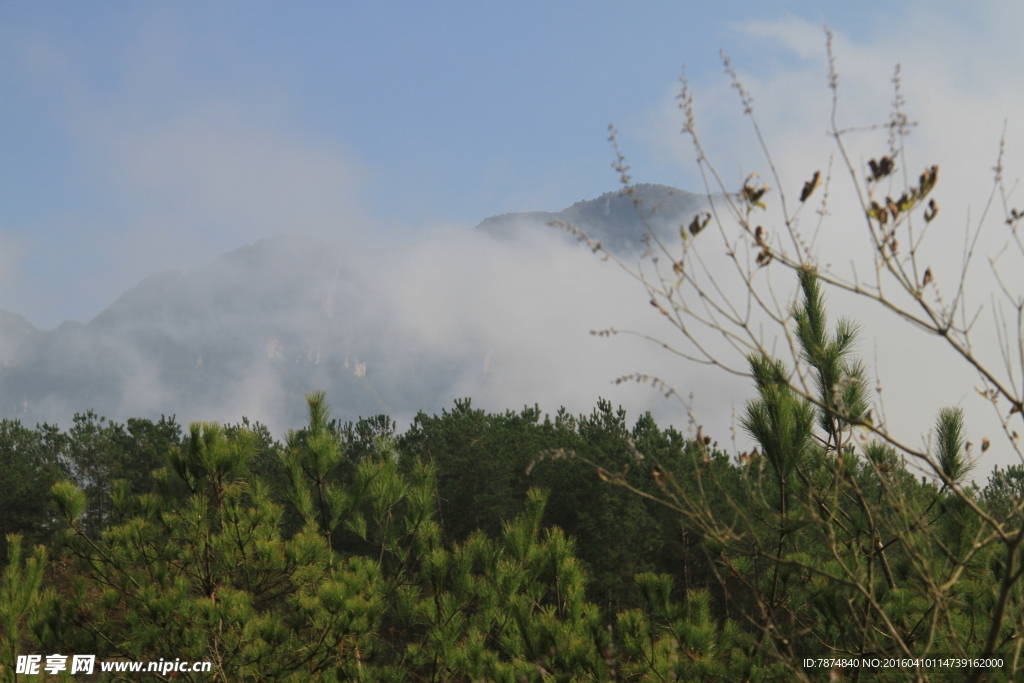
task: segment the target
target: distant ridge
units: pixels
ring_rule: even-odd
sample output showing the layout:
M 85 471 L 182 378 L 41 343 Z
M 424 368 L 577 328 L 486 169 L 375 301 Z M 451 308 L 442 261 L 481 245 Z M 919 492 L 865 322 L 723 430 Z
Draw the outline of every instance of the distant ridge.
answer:
M 538 211 L 502 214 L 485 219 L 475 228 L 495 236 L 509 238 L 516 236 L 525 226 L 544 226 L 551 221 L 557 220 L 572 224 L 584 230 L 590 238 L 617 252 L 634 252 L 642 247 L 642 238 L 646 233 L 645 218 L 653 231 L 660 239 L 677 239 L 680 223 L 687 224 L 706 204 L 706 197 L 661 184 L 636 184 L 632 198 L 619 191 L 608 192 L 595 199 L 580 201 L 559 212 L 544 212 Z M 634 198 L 640 198 L 639 213 L 634 203 Z

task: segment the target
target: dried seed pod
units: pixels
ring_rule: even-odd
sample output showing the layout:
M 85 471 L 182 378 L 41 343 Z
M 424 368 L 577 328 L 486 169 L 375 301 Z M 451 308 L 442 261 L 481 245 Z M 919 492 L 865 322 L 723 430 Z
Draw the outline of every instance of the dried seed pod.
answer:
M 876 182 L 891 174 L 895 168 L 894 160 L 886 155 L 879 160 L 870 159 L 868 163 L 871 174 L 869 180 Z
M 815 171 L 811 179 L 804 184 L 800 197 L 800 202 L 805 202 L 820 184 L 820 171 Z
M 695 236 L 701 232 L 707 225 L 711 218 L 711 214 L 707 212 L 700 212 L 695 216 L 688 229 L 691 235 Z

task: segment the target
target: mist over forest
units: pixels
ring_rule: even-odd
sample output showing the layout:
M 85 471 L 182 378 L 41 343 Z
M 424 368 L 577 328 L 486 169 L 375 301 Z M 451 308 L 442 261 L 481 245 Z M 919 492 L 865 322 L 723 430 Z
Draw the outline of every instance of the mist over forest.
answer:
M 325 389 L 336 417 L 345 421 L 384 413 L 405 424 L 419 411 L 438 412 L 464 396 L 496 410 L 536 404 L 551 412 L 564 405 L 578 412 L 588 411 L 602 395 L 637 412 L 649 410 L 680 424 L 679 408 L 648 387 L 616 387 L 609 383 L 618 375 L 644 370 L 636 344 L 591 338 L 588 330 L 635 320 L 644 327 L 643 293 L 552 221 L 569 222 L 629 261 L 640 261 L 646 219 L 654 234 L 669 242 L 705 203 L 702 197 L 662 185 L 639 185 L 634 199 L 614 191 L 556 212 L 513 213 L 488 218 L 474 228 L 454 228 L 397 248 L 354 248 L 299 234 L 267 238 L 238 248 L 186 272 L 169 271 L 148 276 L 87 323 L 68 321 L 51 330 L 40 330 L 15 312 L 0 312 L 0 415 L 31 425 L 43 421 L 67 425 L 75 413 L 91 410 L 111 420 L 174 415 L 183 423 L 198 419 L 232 422 L 243 416 L 268 424 L 276 434 L 305 420 L 305 393 Z M 574 371 L 590 363 L 590 373 Z

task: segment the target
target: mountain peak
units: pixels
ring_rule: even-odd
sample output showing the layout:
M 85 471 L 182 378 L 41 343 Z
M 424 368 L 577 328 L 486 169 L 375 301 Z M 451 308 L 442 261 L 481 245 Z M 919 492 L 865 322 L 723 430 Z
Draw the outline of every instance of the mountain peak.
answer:
M 595 199 L 580 201 L 558 212 L 535 212 L 507 213 L 485 219 L 475 228 L 498 237 L 513 238 L 525 228 L 546 226 L 552 221 L 561 221 L 583 229 L 591 239 L 600 242 L 613 251 L 632 252 L 643 248 L 643 238 L 649 227 L 659 238 L 666 238 L 676 233 L 680 224 L 689 222 L 706 204 L 706 197 L 665 185 L 643 183 L 631 186 L 631 194 L 621 190 L 607 192 Z

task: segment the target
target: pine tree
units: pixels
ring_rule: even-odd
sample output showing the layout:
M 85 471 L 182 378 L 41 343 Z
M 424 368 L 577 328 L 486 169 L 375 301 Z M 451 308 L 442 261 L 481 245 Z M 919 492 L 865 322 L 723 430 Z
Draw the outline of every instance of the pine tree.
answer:
M 68 543 L 78 563 L 71 594 L 52 602 L 49 620 L 42 632 L 42 642 L 108 658 L 147 660 L 170 656 L 213 663 L 214 680 L 333 680 L 338 672 L 355 673 L 374 646 L 370 637 L 383 611 L 380 572 L 375 562 L 358 557 L 341 560 L 334 556 L 319 528 L 310 524 L 290 539 L 280 536 L 281 507 L 269 499 L 265 485 L 246 476 L 246 468 L 254 452 L 254 438 L 245 429 L 228 436 L 217 424 L 193 424 L 182 446 L 171 453 L 172 468 L 188 489 L 188 498 L 179 505 L 169 493 L 168 470 L 155 472 L 160 493 L 131 496 L 124 481 L 114 482 L 111 504 L 115 520 L 94 539 L 79 521 L 86 506 L 85 494 L 68 482 L 54 486 L 54 497 L 69 527 Z M 210 680 L 209 674 L 188 674 L 183 680 Z
M 22 539 L 19 535 L 7 535 L 8 561 L 0 577 L 0 681 L 16 681 L 16 664 L 19 655 L 34 654 L 27 646 L 36 644 L 29 631 L 33 621 L 39 617 L 40 605 L 43 594 L 41 588 L 47 561 L 47 550 L 42 546 L 36 546 L 31 556 L 23 559 Z

